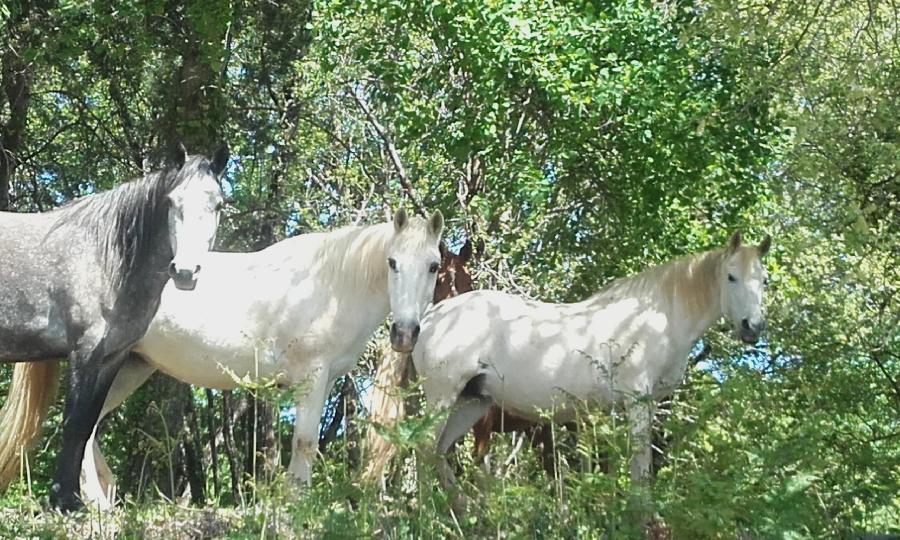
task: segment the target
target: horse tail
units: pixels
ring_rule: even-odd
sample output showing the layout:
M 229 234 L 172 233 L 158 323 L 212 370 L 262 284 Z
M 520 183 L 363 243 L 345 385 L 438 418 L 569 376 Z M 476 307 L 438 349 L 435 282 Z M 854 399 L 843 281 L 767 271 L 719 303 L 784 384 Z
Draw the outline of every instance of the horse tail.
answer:
M 405 402 L 396 390 L 406 387 L 408 382 L 408 366 L 412 360 L 408 353 L 397 353 L 388 348 L 384 352 L 382 361 L 377 369 L 372 392 L 371 424 L 367 431 L 365 448 L 368 455 L 366 466 L 362 474 L 363 482 L 371 484 L 380 479 L 386 466 L 397 453 L 396 447 L 377 432 L 376 425 L 392 429 L 405 415 Z
M 59 384 L 59 360 L 49 360 L 15 364 L 7 401 L 0 412 L 0 489 L 5 489 L 20 474 L 22 458 L 38 440 L 42 432 L 42 427 L 50 406 L 55 399 Z

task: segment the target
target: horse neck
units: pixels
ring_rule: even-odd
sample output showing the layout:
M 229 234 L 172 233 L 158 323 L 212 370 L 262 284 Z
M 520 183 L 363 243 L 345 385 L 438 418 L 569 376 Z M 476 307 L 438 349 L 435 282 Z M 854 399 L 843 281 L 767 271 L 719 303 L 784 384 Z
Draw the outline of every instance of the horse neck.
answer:
M 135 259 L 121 279 L 118 297 L 123 298 L 143 298 L 157 303 L 164 288 L 169 279 L 167 269 L 173 257 L 167 217 L 160 224 L 156 224 L 140 251 L 134 254 Z
M 721 252 L 708 252 L 687 257 L 648 269 L 638 274 L 615 281 L 584 302 L 572 305 L 575 310 L 586 310 L 603 315 L 607 306 L 624 301 L 634 308 L 626 308 L 623 317 L 638 311 L 654 311 L 665 315 L 668 322 L 665 332 L 676 341 L 689 344 L 694 342 L 722 315 L 721 304 L 718 293 L 718 270 L 721 259 Z
M 322 255 L 332 258 L 333 262 L 323 266 L 323 277 L 343 296 L 353 301 L 363 298 L 371 298 L 379 300 L 378 307 L 379 314 L 382 310 L 386 318 L 390 308 L 388 289 L 387 262 L 387 249 L 389 240 L 393 230 L 393 225 L 389 223 L 341 231 L 331 234 L 344 234 L 335 239 L 326 237 Z
M 661 289 L 669 305 L 668 314 L 671 327 L 681 331 L 687 342 L 692 343 L 701 337 L 723 314 L 719 290 L 719 272 L 724 253 L 721 249 L 688 257 L 674 263 L 671 271 L 667 272 L 661 284 Z
M 143 178 L 125 183 L 109 191 L 96 194 L 60 210 L 61 214 L 51 232 L 57 228 L 72 227 L 80 228 L 93 238 L 97 245 L 101 264 L 110 288 L 114 294 L 127 289 L 135 289 L 127 283 L 137 282 L 139 289 L 147 279 L 146 285 L 158 286 L 160 292 L 167 279 L 166 269 L 172 258 L 169 229 L 167 197 L 171 187 L 171 180 L 161 171 Z

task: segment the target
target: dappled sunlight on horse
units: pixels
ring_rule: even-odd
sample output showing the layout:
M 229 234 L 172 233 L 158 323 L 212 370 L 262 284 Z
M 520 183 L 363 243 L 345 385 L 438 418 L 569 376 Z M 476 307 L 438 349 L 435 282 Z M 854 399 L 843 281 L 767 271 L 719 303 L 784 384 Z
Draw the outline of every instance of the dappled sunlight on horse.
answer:
M 574 304 L 552 304 L 528 300 L 498 291 L 476 291 L 433 306 L 424 316 L 419 344 L 412 356 L 430 408 L 451 411 L 438 433 L 438 452 L 442 456 L 455 441 L 467 432 L 492 406 L 499 405 L 517 417 L 535 422 L 547 421 L 541 410 L 557 423 L 573 420 L 577 403 L 586 402 L 604 406 L 624 404 L 638 450 L 631 463 L 632 482 L 643 483 L 648 479 L 651 455 L 650 432 L 654 401 L 670 394 L 682 381 L 691 347 L 710 326 L 723 316 L 731 321 L 739 338 L 748 343 L 755 342 L 764 328 L 763 297 L 766 272 L 761 262 L 771 243 L 767 237 L 760 246 L 744 246 L 736 233 L 726 248 L 689 256 L 610 283 L 590 298 Z M 441 456 L 440 470 L 445 486 L 455 485 L 454 475 Z

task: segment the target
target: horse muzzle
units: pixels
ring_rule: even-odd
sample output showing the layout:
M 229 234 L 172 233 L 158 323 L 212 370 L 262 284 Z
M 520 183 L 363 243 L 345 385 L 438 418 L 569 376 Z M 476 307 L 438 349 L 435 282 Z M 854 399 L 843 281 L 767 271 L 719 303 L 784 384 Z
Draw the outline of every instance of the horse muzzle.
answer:
M 747 319 L 743 319 L 737 330 L 740 338 L 745 344 L 754 345 L 758 342 L 762 333 L 765 329 L 766 325 L 764 320 L 762 320 L 752 323 Z
M 198 264 L 193 271 L 184 269 L 177 269 L 175 263 L 171 263 L 168 269 L 168 275 L 171 277 L 174 284 L 179 290 L 190 291 L 196 287 L 197 277 L 196 277 L 200 270 L 200 266 Z
M 418 323 L 412 324 L 404 324 L 392 323 L 390 330 L 390 335 L 392 348 L 397 352 L 408 353 L 412 351 L 417 341 L 420 331 L 420 327 Z

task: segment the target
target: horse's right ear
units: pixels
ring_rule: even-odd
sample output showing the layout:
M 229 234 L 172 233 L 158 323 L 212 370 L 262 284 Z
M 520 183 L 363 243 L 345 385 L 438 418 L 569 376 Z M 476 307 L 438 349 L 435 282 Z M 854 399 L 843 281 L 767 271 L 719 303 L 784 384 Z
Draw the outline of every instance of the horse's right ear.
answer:
M 230 155 L 229 149 L 227 144 L 223 143 L 216 152 L 211 165 L 211 169 L 214 175 L 218 178 L 223 173 L 228 162 Z
M 463 263 L 467 263 L 471 259 L 472 253 L 472 244 L 471 239 L 467 239 L 463 246 L 460 249 L 458 257 L 460 258 Z
M 401 232 L 405 229 L 408 224 L 408 217 L 406 212 L 404 208 L 400 208 L 394 215 L 393 219 L 394 227 L 396 232 Z
M 739 231 L 735 231 L 731 237 L 728 244 L 728 252 L 733 253 L 740 247 L 741 243 L 741 235 Z
M 187 159 L 187 150 L 182 142 L 179 142 L 171 148 L 169 158 L 170 163 L 176 170 L 180 170 L 184 165 Z

